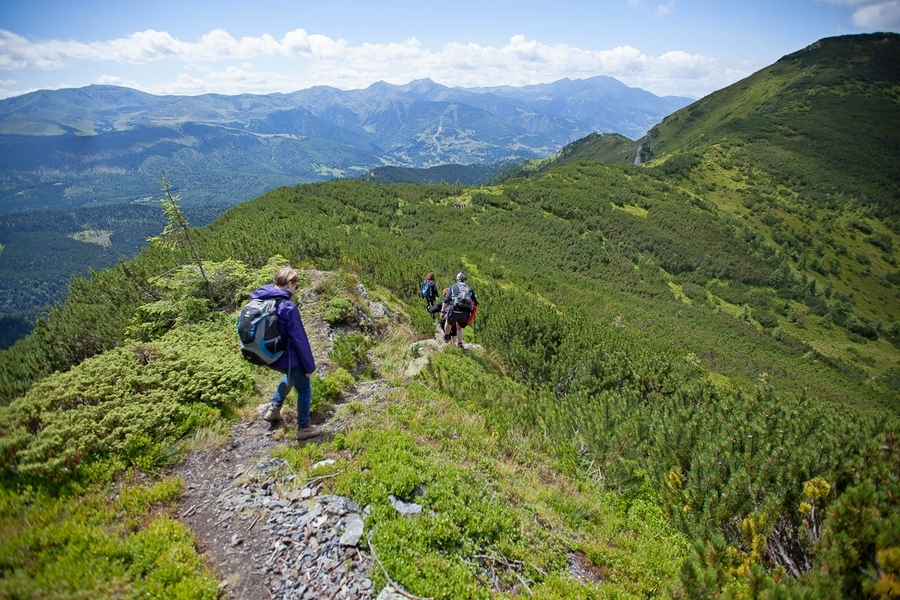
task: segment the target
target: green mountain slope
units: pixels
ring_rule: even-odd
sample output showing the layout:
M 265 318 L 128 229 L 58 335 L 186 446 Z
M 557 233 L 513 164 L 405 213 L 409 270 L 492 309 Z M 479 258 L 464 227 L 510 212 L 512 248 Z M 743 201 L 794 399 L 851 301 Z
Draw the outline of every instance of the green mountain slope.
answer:
M 317 269 L 339 269 L 347 279 L 345 287 L 323 286 L 318 293 L 358 305 L 357 279 L 371 289 L 382 285 L 398 305 L 388 313 L 409 327 L 413 339 L 433 336 L 433 323 L 415 295 L 423 273 L 433 269 L 443 285 L 464 268 L 481 299 L 478 317 L 465 336 L 484 351 L 433 358 L 416 381 L 397 389 L 410 402 L 390 403 L 386 420 L 364 419 L 321 451 L 356 457 L 333 490 L 380 507 L 389 490 L 407 499 L 418 486 L 475 493 L 457 477 L 473 467 L 434 470 L 452 421 L 440 402 L 458 405 L 486 425 L 452 429 L 473 437 L 465 447 L 504 439 L 497 453 L 528 465 L 530 452 L 550 461 L 543 476 L 579 490 L 574 507 L 523 467 L 483 509 L 486 519 L 500 518 L 499 505 L 526 502 L 526 513 L 547 503 L 569 537 L 557 538 L 544 519 L 521 540 L 507 524 L 487 535 L 467 511 L 446 514 L 441 494 L 423 499 L 447 530 L 435 540 L 430 520 L 420 529 L 391 524 L 385 559 L 407 588 L 437 596 L 447 567 L 454 567 L 453 581 L 479 581 L 466 560 L 497 543 L 517 560 L 534 561 L 526 548 L 560 544 L 531 576 L 547 594 L 558 586 L 586 597 L 601 590 L 565 579 L 565 553 L 581 550 L 592 567 L 609 574 L 606 593 L 658 595 L 675 583 L 691 597 L 692 571 L 708 568 L 702 557 L 718 551 L 716 580 L 735 586 L 796 586 L 802 591 L 861 586 L 821 567 L 805 528 L 814 523 L 823 553 L 864 546 L 887 552 L 898 540 L 888 535 L 870 542 L 863 531 L 886 529 L 896 520 L 897 393 L 886 380 L 855 377 L 852 365 L 830 360 L 706 302 L 674 293 L 669 271 L 691 264 L 748 284 L 767 274 L 767 255 L 732 229 L 716 227 L 722 216 L 639 169 L 581 163 L 494 188 L 392 185 L 347 181 L 282 188 L 233 209 L 193 235 L 214 284 L 213 303 L 207 304 L 208 289 L 183 255 L 154 245 L 133 262 L 103 271 L 76 286 L 66 306 L 0 358 L 0 380 L 11 403 L 0 411 L 0 480 L 11 492 L 30 482 L 88 482 L 130 465 L 165 464 L 171 440 L 245 398 L 249 374 L 214 356 L 236 356 L 232 317 L 208 308 L 232 311 L 251 272 L 278 254 Z M 669 559 L 632 572 L 653 534 L 642 528 L 634 554 L 591 542 L 599 500 L 616 497 L 629 511 L 637 504 L 660 525 L 711 545 L 686 562 L 680 580 Z M 121 398 L 107 382 L 114 376 L 142 402 L 157 401 L 141 436 L 118 428 Z M 823 522 L 826 506 L 845 511 L 864 505 L 865 524 Z M 446 567 L 404 566 L 404 549 L 412 546 Z M 366 342 L 345 354 L 360 357 L 381 341 L 375 329 Z M 108 406 L 111 412 L 86 437 L 82 425 Z M 784 570 L 801 578 L 778 584 L 763 569 Z M 475 483 L 501 476 L 482 460 Z M 511 492 L 534 480 L 536 498 Z M 411 358 L 402 346 L 389 352 L 402 364 Z M 70 374 L 28 383 L 58 368 Z M 673 551 L 683 552 L 682 541 L 667 532 Z M 441 597 L 467 597 L 451 586 Z M 710 250 L 698 251 L 696 239 L 709 240 Z M 864 558 L 865 569 L 879 568 L 875 558 Z M 444 428 L 421 430 L 435 418 Z M 167 427 L 166 410 L 179 418 Z
M 712 269 L 663 264 L 695 299 L 708 300 L 760 322 L 777 335 L 786 332 L 818 352 L 859 366 L 863 371 L 877 363 L 880 373 L 894 366 L 893 346 L 900 332 L 896 247 L 900 243 L 896 210 L 900 203 L 900 152 L 895 133 L 900 122 L 897 92 L 900 88 L 900 36 L 892 34 L 827 38 L 737 83 L 671 115 L 639 142 L 615 144 L 609 136 L 592 136 L 571 144 L 550 160 L 505 171 L 506 177 L 548 172 L 558 165 L 590 161 L 629 163 L 639 152 L 644 162 L 642 171 L 669 183 L 689 196 L 695 204 L 709 207 L 744 239 L 767 247 L 770 276 L 736 282 Z M 892 343 L 876 349 L 867 342 L 881 336 Z M 784 276 L 804 283 L 786 286 Z
M 749 177 L 759 173 L 768 185 L 789 190 L 810 207 L 841 207 L 850 201 L 875 210 L 875 215 L 896 220 L 900 213 L 900 100 L 900 34 L 877 34 L 826 38 L 737 83 L 672 114 L 650 133 L 643 152 L 651 158 L 695 152 L 705 155 L 717 149 L 724 158 Z
M 351 180 L 277 188 L 192 232 L 192 241 L 208 265 L 209 285 L 201 279 L 184 246 L 151 245 L 138 258 L 75 281 L 68 300 L 9 351 L 0 352 L 0 482 L 8 498 L 8 527 L 18 526 L 16 504 L 32 502 L 31 489 L 77 496 L 90 485 L 110 485 L 138 469 L 151 472 L 172 460 L 167 447 L 246 402 L 253 374 L 234 367 L 233 310 L 250 288 L 279 262 L 340 273 L 344 281 L 315 288 L 334 310 L 322 339 L 341 340 L 343 357 L 358 367 L 370 351 L 388 359 L 395 400 L 351 408 L 347 431 L 315 448 L 287 452 L 297 466 L 331 455 L 345 462 L 326 487 L 373 506 L 385 561 L 408 589 L 438 598 L 514 596 L 513 587 L 492 587 L 472 559 L 492 551 L 525 566 L 538 597 L 869 597 L 887 592 L 898 578 L 900 467 L 900 341 L 895 254 L 898 235 L 878 202 L 833 188 L 827 201 L 818 202 L 803 169 L 832 160 L 794 147 L 800 158 L 775 172 L 753 157 L 775 144 L 771 132 L 750 144 L 737 126 L 715 138 L 665 138 L 662 124 L 658 138 L 644 141 L 655 158 L 640 166 L 612 159 L 629 145 L 609 135 L 588 139 L 537 170 L 492 186 L 384 184 Z M 441 287 L 465 269 L 481 303 L 465 339 L 481 347 L 424 357 L 407 344 L 434 336 L 434 324 L 416 294 L 425 272 L 434 271 Z M 386 314 L 406 331 L 398 342 L 373 325 L 358 282 L 387 302 Z M 410 499 L 422 488 L 431 521 L 392 521 L 387 495 Z M 661 527 L 669 559 L 647 558 L 653 534 L 634 525 L 641 515 Z M 564 566 L 572 551 L 603 576 L 592 582 L 574 581 Z M 814 103 L 802 118 L 822 131 L 841 131 L 833 104 L 819 117 Z M 864 36 L 835 41 L 880 51 L 880 39 Z M 450 500 L 469 496 L 486 500 L 474 515 Z M 622 546 L 628 536 L 612 535 L 607 518 L 641 542 Z M 331 374 L 316 393 L 331 394 L 343 375 Z M 819 56 L 815 65 L 829 72 L 839 54 Z M 748 99 L 741 114 L 769 114 Z M 110 381 L 120 382 L 135 399 L 133 407 Z M 406 367 L 414 361 L 423 369 L 409 382 Z M 339 324 L 348 319 L 359 328 L 352 338 Z M 756 75 L 751 83 L 762 87 L 778 78 Z M 724 129 L 699 115 L 694 126 Z M 465 453 L 480 446 L 490 458 Z M 686 558 L 685 539 L 698 544 Z

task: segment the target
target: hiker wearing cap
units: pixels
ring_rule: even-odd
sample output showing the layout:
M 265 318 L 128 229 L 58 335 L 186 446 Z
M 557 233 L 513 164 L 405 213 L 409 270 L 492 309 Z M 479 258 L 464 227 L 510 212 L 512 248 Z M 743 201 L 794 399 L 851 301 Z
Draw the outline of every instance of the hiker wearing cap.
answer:
M 451 343 L 453 339 L 452 330 L 454 326 L 456 330 L 457 346 L 463 347 L 464 328 L 468 325 L 477 307 L 477 298 L 474 291 L 466 284 L 467 276 L 463 271 L 456 275 L 456 283 L 452 285 L 444 296 L 442 303 L 445 324 L 444 329 L 445 342 Z
M 296 436 L 299 441 L 320 435 L 320 430 L 310 424 L 311 392 L 310 378 L 316 367 L 308 338 L 301 319 L 298 307 L 290 300 L 298 288 L 299 276 L 290 266 L 284 266 L 276 272 L 273 283 L 265 285 L 253 292 L 250 297 L 263 299 L 274 298 L 280 300 L 276 310 L 279 331 L 282 337 L 288 340 L 287 349 L 277 360 L 268 366 L 282 373 L 283 376 L 273 396 L 263 419 L 270 422 L 277 422 L 281 420 L 281 409 L 285 400 L 292 389 L 296 389 L 298 394 L 297 405 L 297 423 Z

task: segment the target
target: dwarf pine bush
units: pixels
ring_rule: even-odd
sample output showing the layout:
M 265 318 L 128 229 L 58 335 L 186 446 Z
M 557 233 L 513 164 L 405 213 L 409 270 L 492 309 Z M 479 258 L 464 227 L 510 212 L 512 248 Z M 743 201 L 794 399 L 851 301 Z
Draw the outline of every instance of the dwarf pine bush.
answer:
M 59 479 L 74 472 L 81 464 L 116 456 L 132 464 L 148 467 L 170 455 L 160 450 L 200 426 L 214 423 L 253 387 L 252 372 L 234 347 L 232 318 L 221 315 L 202 325 L 178 328 L 156 342 L 123 346 L 85 361 L 68 372 L 57 374 L 35 385 L 27 394 L 0 410 L 0 459 L 5 473 Z M 142 457 L 157 457 L 148 463 Z
M 357 378 L 371 378 L 374 374 L 374 366 L 367 353 L 374 343 L 360 333 L 348 334 L 342 331 L 335 340 L 330 353 L 330 358 L 342 368 Z
M 144 597 L 212 600 L 218 597 L 217 581 L 196 551 L 189 531 L 176 521 L 164 515 L 151 516 L 160 504 L 174 500 L 181 491 L 181 481 L 165 479 L 154 485 L 125 488 L 115 503 L 102 493 L 90 492 L 80 495 L 76 501 L 70 496 L 55 498 L 33 489 L 26 492 L 0 488 L 0 529 L 5 533 L 0 538 L 0 598 L 89 598 Z

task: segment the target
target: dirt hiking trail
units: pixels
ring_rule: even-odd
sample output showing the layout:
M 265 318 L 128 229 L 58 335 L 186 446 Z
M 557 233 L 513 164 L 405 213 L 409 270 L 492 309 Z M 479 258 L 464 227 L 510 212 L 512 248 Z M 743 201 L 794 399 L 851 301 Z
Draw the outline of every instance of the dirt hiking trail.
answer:
M 296 420 L 296 392 L 292 391 L 283 408 L 283 421 L 272 425 L 261 418 L 277 382 L 276 374 L 260 392 L 260 402 L 255 414 L 232 424 L 225 445 L 193 452 L 174 470 L 185 482 L 185 491 L 177 506 L 177 518 L 192 531 L 201 552 L 220 578 L 220 595 L 228 600 L 311 599 L 367 599 L 375 597 L 371 575 L 378 566 L 362 533 L 366 512 L 347 498 L 320 494 L 322 477 L 299 481 L 289 470 L 285 461 L 272 455 L 278 446 L 322 443 L 346 426 L 332 408 L 324 414 L 312 414 L 312 423 L 323 430 L 321 437 L 299 442 L 293 437 Z M 336 274 L 307 270 L 299 292 L 301 317 L 310 340 L 320 374 L 331 368 L 327 357 L 338 332 L 321 318 L 319 289 Z M 344 393 L 341 404 L 353 401 L 363 403 L 377 402 L 391 391 L 386 380 L 377 379 L 357 382 L 353 389 Z M 368 304 L 365 316 L 357 312 L 357 323 L 344 331 L 373 330 L 372 316 L 390 323 L 384 304 L 370 301 L 365 289 L 357 285 L 359 296 Z M 376 597 L 380 600 L 416 597 L 388 586 Z M 403 377 L 412 377 L 428 360 L 413 360 Z M 434 339 L 417 343 L 440 347 L 437 331 Z

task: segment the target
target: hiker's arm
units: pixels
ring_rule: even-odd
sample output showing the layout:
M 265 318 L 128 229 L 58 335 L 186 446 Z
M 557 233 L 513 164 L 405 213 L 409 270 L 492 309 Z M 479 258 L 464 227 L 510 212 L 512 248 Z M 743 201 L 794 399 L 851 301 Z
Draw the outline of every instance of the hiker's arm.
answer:
M 292 317 L 288 318 L 287 323 L 287 331 L 290 343 L 294 345 L 294 350 L 300 360 L 300 364 L 305 374 L 310 375 L 316 370 L 314 358 L 312 354 L 311 347 L 298 310 L 294 310 Z

